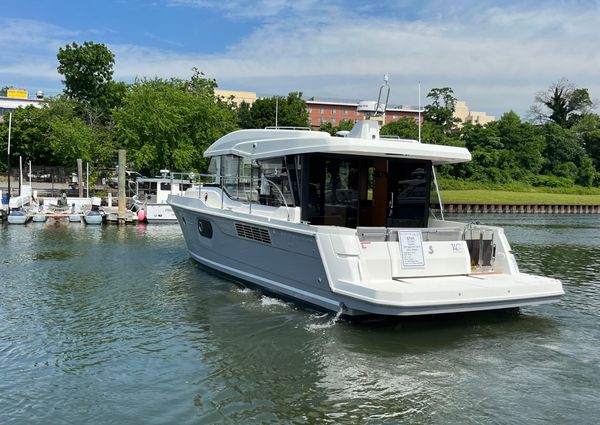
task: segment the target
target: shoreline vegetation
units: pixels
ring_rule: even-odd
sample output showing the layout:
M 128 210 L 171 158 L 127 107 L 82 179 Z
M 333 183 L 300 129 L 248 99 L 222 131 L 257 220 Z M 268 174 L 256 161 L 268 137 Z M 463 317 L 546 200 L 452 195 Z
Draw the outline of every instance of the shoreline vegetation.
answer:
M 517 192 L 497 190 L 490 190 L 480 189 L 478 190 L 441 190 L 442 200 L 444 204 L 477 204 L 500 205 L 600 205 L 600 194 L 591 195 L 538 192 Z
M 194 67 L 189 78 L 138 78 L 132 83 L 112 80 L 115 55 L 105 45 L 87 41 L 80 45 L 74 42 L 58 49 L 58 73 L 63 77 L 64 89 L 60 95 L 46 99 L 43 107 L 17 108 L 8 121 L 0 122 L 0 151 L 6 152 L 9 126 L 11 121 L 11 164 L 18 164 L 19 156 L 37 166 L 73 167 L 78 158 L 90 164 L 92 182 L 97 181 L 116 166 L 116 150 L 127 149 L 128 169 L 146 175 L 156 175 L 163 169 L 185 172 L 207 173 L 208 161 L 202 154 L 215 140 L 235 130 L 272 126 L 277 122 L 280 127 L 305 127 L 311 125 L 306 103 L 301 92 L 258 99 L 251 104 L 214 95 L 218 83 Z M 441 165 L 436 170 L 445 203 L 600 205 L 600 116 L 587 88 L 579 88 L 564 78 L 536 94 L 525 120 L 513 111 L 506 112 L 497 120 L 485 124 L 462 122 L 455 115 L 456 98 L 451 87 L 432 88 L 426 97 L 429 103 L 424 107 L 421 121 L 412 116 L 399 117 L 381 127 L 381 134 L 406 139 L 421 140 L 429 144 L 463 147 L 471 151 L 471 162 Z M 322 116 L 320 129 L 333 135 L 352 128 L 355 120 L 327 120 Z M 8 168 L 8 157 L 0 155 L 0 172 Z M 3 86 L 0 95 L 9 89 Z
M 485 184 L 447 178 L 440 178 L 439 185 L 443 203 L 448 204 L 530 205 L 600 205 L 600 188 L 594 187 L 573 186 L 567 187 L 538 187 L 516 182 L 505 184 Z

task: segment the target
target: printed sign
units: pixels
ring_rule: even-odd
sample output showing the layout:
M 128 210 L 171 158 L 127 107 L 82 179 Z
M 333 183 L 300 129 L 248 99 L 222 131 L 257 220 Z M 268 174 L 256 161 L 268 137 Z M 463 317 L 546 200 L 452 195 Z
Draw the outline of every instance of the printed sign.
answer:
M 11 88 L 7 90 L 7 97 L 14 98 L 28 99 L 28 94 L 27 90 Z
M 423 249 L 422 235 L 420 231 L 399 231 L 399 241 L 402 258 L 402 268 L 423 268 L 425 265 Z

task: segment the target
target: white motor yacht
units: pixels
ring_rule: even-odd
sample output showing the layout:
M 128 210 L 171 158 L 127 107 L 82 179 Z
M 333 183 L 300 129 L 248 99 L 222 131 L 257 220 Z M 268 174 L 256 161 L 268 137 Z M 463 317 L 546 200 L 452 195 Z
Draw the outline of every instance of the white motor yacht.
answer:
M 156 177 L 138 177 L 136 180 L 136 194 L 133 198 L 134 204 L 138 214 L 138 220 L 150 223 L 176 223 L 177 219 L 171 207 L 167 202 L 168 195 L 184 195 L 187 189 L 194 187 L 196 175 L 193 173 L 172 173 L 168 170 L 161 170 L 161 175 Z
M 435 177 L 434 166 L 470 161 L 471 155 L 466 148 L 421 143 L 415 140 L 391 139 L 380 136 L 378 121 L 366 120 L 357 123 L 346 137 L 335 137 L 323 132 L 281 128 L 236 131 L 217 140 L 203 155 L 211 158 L 210 171 L 216 176 L 214 183 L 190 189 L 182 196 L 170 195 L 168 201 L 178 220 L 191 256 L 201 264 L 274 294 L 319 308 L 352 316 L 372 314 L 385 315 L 418 315 L 512 308 L 557 301 L 563 294 L 562 282 L 552 278 L 521 273 L 502 228 L 478 224 L 447 221 L 439 210 L 436 215 L 432 210 L 434 203 L 441 205 Z M 379 100 L 372 113 L 381 110 Z

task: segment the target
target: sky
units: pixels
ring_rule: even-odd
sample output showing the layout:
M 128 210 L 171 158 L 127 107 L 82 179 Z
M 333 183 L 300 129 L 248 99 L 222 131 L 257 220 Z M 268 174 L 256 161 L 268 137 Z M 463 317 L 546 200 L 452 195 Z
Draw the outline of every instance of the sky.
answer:
M 57 51 L 68 43 L 90 41 L 105 44 L 115 55 L 114 80 L 131 82 L 138 78 L 190 78 L 194 67 L 217 81 L 219 88 L 277 95 L 298 91 L 309 97 L 375 100 L 385 73 L 389 75 L 390 104 L 419 105 L 419 82 L 423 104 L 427 103 L 426 95 L 433 87 L 451 87 L 458 99 L 465 100 L 471 110 L 487 112 L 498 117 L 511 109 L 524 117 L 536 94 L 564 77 L 578 87 L 588 88 L 593 99 L 600 98 L 600 1 L 522 1 L 402 0 L 390 1 L 292 0 L 2 0 L 0 10 L 0 86 L 13 86 L 56 96 L 62 89 L 61 77 L 57 72 Z

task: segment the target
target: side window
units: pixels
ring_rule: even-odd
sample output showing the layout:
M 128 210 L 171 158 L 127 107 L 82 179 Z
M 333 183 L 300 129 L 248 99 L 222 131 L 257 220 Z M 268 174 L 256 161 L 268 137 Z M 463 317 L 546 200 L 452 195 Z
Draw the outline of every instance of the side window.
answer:
M 280 206 L 287 205 L 288 207 L 294 205 L 294 196 L 293 196 L 286 162 L 283 157 L 277 157 L 256 162 L 259 167 L 260 177 L 259 199 L 261 204 L 273 206 Z

